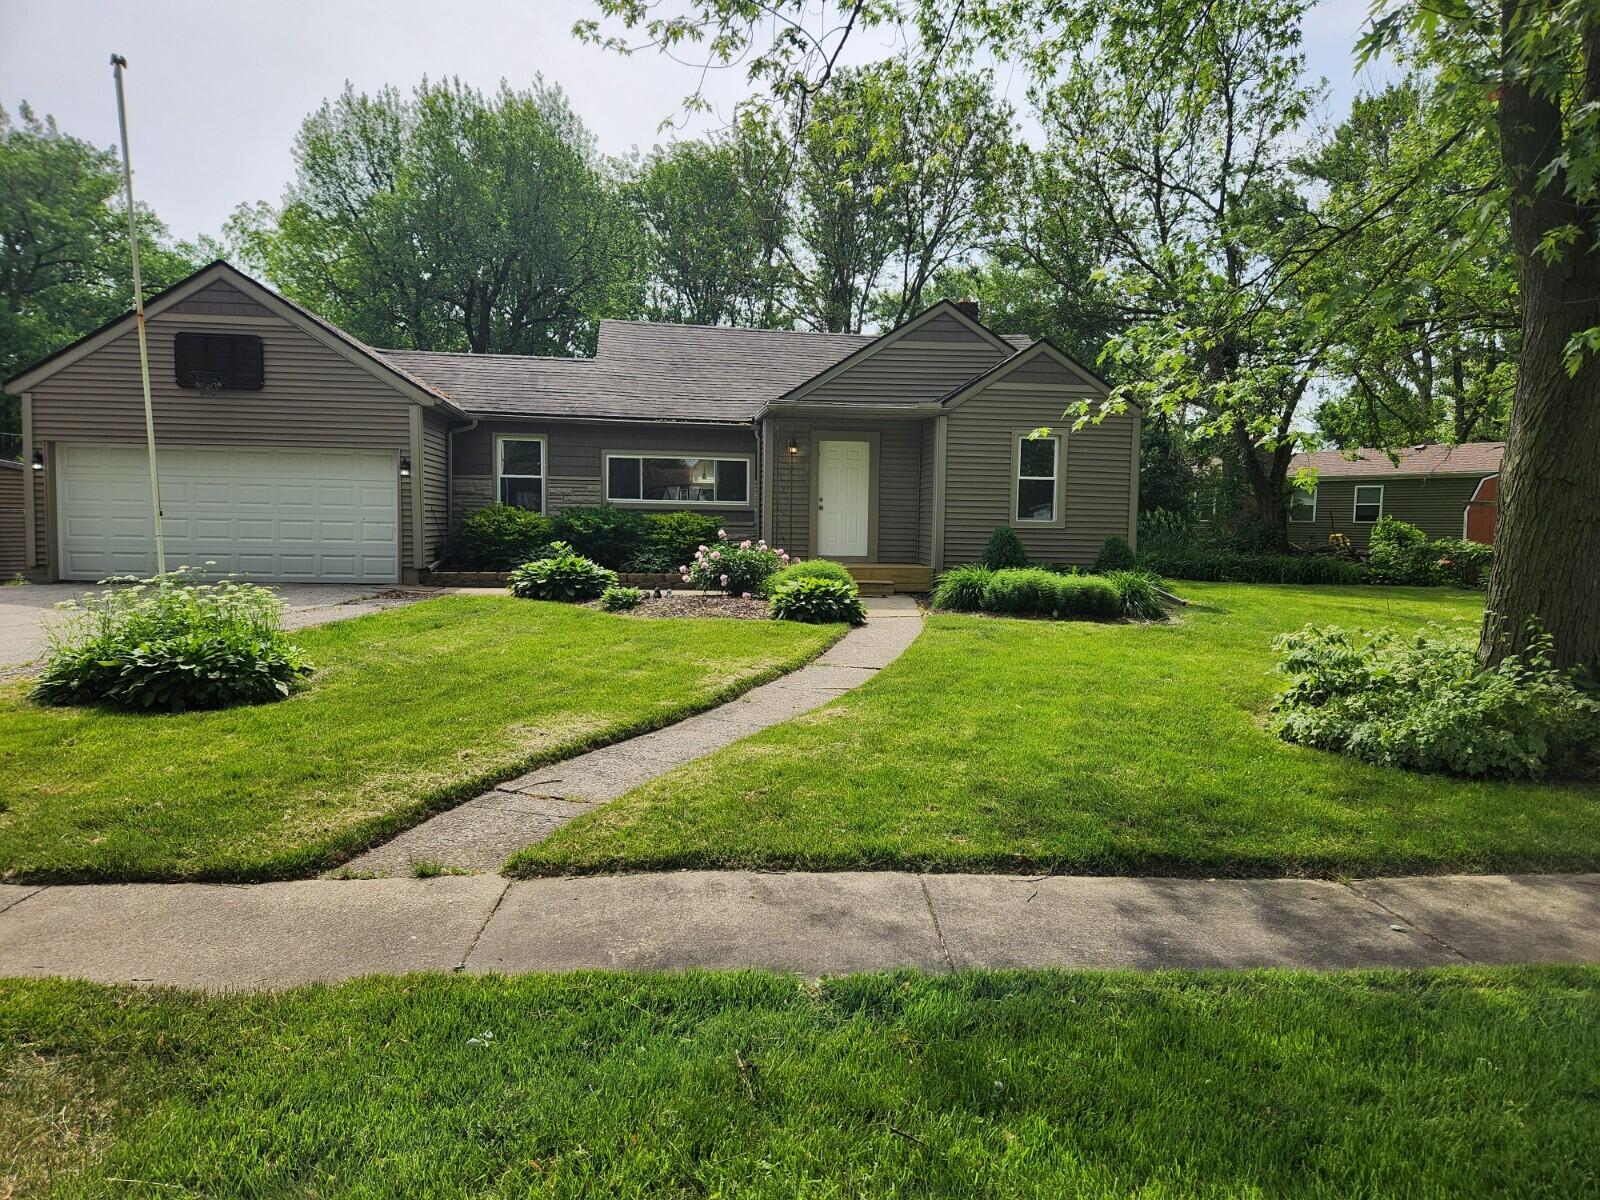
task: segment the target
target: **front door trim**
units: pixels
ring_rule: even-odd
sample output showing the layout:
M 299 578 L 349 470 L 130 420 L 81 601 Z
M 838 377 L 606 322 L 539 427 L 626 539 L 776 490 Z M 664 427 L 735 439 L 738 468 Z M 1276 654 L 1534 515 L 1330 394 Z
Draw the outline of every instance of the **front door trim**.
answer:
M 865 556 L 838 556 L 837 560 L 847 562 L 876 562 L 878 550 L 878 511 L 880 434 L 874 431 L 852 430 L 818 429 L 811 430 L 811 459 L 809 499 L 809 556 L 820 558 L 818 508 L 818 498 L 820 487 L 820 444 L 825 441 L 853 441 L 866 444 L 868 448 L 868 505 L 867 524 L 868 546 Z

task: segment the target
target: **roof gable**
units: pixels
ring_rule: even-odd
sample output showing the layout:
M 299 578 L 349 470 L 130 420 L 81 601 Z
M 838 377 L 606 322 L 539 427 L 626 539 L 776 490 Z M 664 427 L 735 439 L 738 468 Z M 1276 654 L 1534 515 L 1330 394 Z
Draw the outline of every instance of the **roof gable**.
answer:
M 1104 397 L 1110 394 L 1110 385 L 1048 339 L 1041 339 L 945 395 L 941 402 L 948 408 L 958 407 L 989 387 L 1001 382 L 1006 382 L 1042 386 L 1073 386 L 1086 387 Z M 1139 406 L 1130 401 L 1129 407 L 1139 410 Z

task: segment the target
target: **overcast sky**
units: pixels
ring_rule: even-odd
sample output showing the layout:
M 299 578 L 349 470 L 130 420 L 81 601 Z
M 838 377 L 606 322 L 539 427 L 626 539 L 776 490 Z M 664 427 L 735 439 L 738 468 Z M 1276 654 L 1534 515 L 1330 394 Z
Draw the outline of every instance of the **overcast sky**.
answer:
M 454 75 L 487 91 L 504 79 L 520 87 L 538 74 L 563 88 L 607 154 L 660 143 L 659 122 L 677 113 L 696 76 L 694 70 L 652 53 L 625 58 L 581 44 L 570 33 L 574 19 L 593 14 L 587 0 L 271 0 L 263 5 L 213 0 L 0 0 L 0 105 L 14 114 L 20 100 L 56 117 L 64 130 L 106 147 L 116 142 L 114 95 L 108 57 L 113 50 L 129 59 L 127 83 L 136 196 L 153 207 L 179 238 L 216 233 L 240 202 L 277 201 L 292 171 L 291 142 L 302 118 L 349 79 L 359 91 Z M 1352 51 L 1368 0 L 1324 0 L 1307 21 L 1306 48 L 1311 70 L 1327 78 L 1333 90 L 1329 111 L 1339 113 L 1372 77 L 1355 78 Z M 747 89 L 741 72 L 723 72 L 706 89 L 725 114 Z M 1023 106 L 1021 78 L 1010 81 L 1011 99 Z M 876 58 L 876 47 L 864 42 L 857 54 Z

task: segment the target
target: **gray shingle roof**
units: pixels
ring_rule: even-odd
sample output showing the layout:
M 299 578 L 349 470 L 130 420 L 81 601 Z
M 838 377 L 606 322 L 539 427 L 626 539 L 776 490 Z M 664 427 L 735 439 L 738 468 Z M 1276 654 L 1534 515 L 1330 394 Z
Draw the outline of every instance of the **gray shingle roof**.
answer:
M 1375 449 L 1358 449 L 1353 460 L 1344 451 L 1329 450 L 1297 454 L 1291 461 L 1290 472 L 1314 467 L 1321 478 L 1409 477 L 1435 475 L 1487 475 L 1499 472 L 1504 450 L 1504 442 L 1474 442 L 1455 445 L 1427 444 L 1405 448 L 1398 451 L 1399 465 L 1395 464 L 1384 451 Z

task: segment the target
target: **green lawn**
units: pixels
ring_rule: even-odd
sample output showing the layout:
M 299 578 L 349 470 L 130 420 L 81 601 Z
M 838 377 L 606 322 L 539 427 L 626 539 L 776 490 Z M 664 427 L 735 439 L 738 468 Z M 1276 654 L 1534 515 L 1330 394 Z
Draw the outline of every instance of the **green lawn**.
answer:
M 425 816 L 537 764 L 678 719 L 813 657 L 843 628 L 741 620 L 645 620 L 498 596 L 451 596 L 295 634 L 317 669 L 307 688 L 281 703 L 206 713 L 156 715 L 40 707 L 26 700 L 22 684 L 0 688 L 0 876 L 14 880 L 264 879 L 304 874 L 330 865 Z
M 1600 970 L 1533 968 L 1402 973 L 1002 974 L 860 976 L 813 985 L 771 974 L 373 979 L 331 988 L 224 997 L 51 982 L 0 982 L 0 1193 L 63 1197 L 393 1198 L 742 1196 L 1155 1197 L 1580 1197 L 1600 1189 L 1594 1118 L 1600 1098 Z
M 1271 875 L 1510 869 L 1592 869 L 1600 865 L 1600 788 L 1475 782 L 1409 773 L 1282 743 L 1262 725 L 1274 689 L 1272 638 L 1309 621 L 1364 627 L 1478 620 L 1481 596 L 1440 590 L 1185 584 L 1179 590 L 1197 603 L 1171 625 L 1122 625 L 936 616 L 907 654 L 863 687 L 834 703 L 679 770 L 583 817 L 512 859 L 510 870 L 523 874 L 698 867 L 888 868 Z

